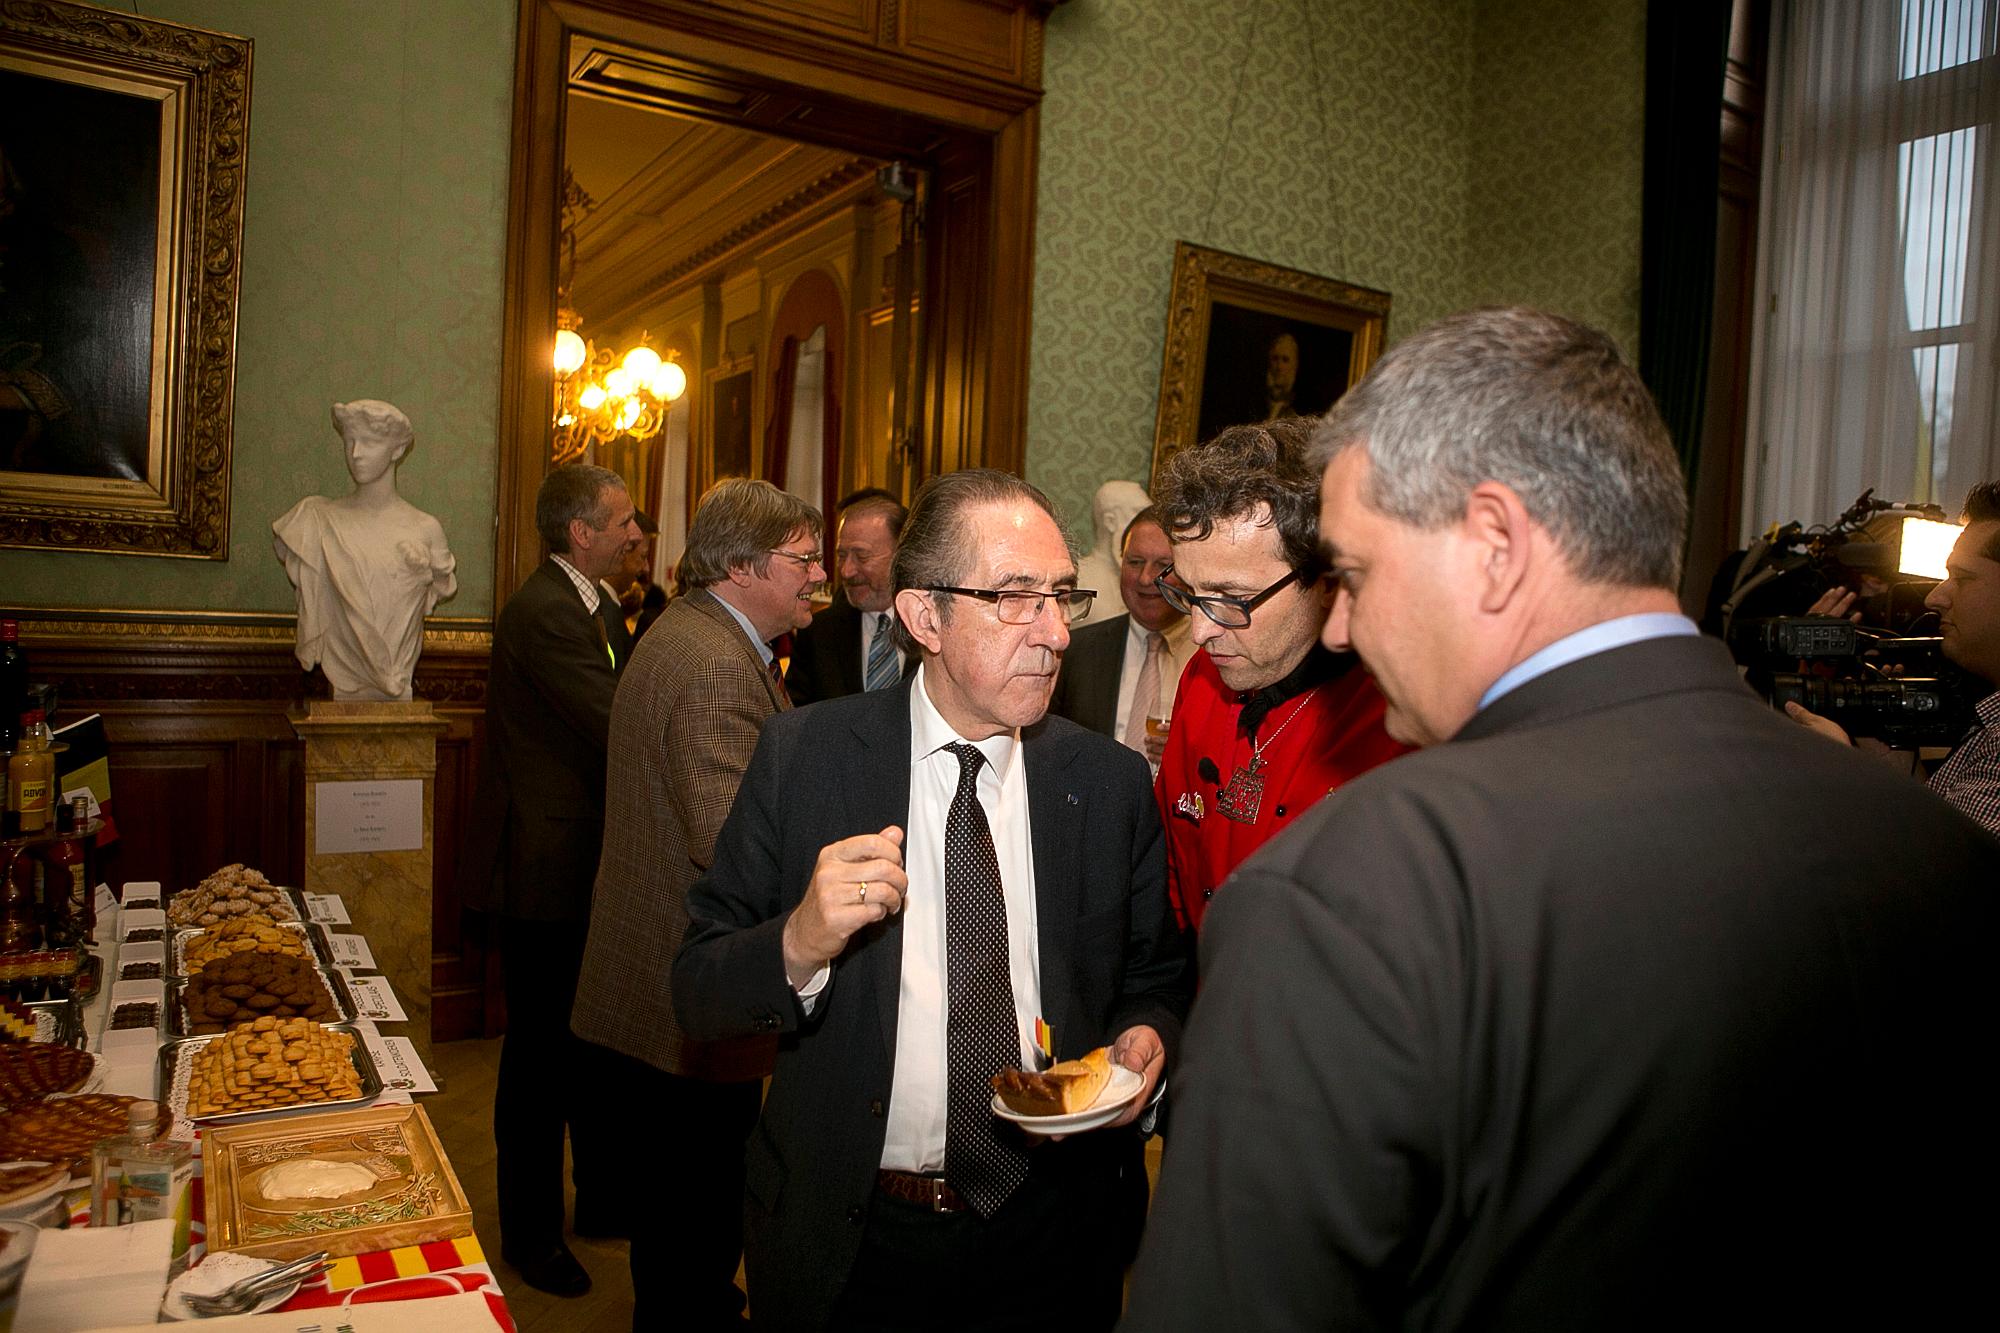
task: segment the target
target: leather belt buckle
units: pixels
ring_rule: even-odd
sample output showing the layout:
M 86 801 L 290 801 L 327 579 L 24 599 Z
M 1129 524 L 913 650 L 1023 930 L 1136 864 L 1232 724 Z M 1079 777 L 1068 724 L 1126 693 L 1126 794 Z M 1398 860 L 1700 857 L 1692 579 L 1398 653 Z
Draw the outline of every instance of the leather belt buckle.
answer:
M 962 1196 L 942 1177 L 884 1169 L 878 1172 L 878 1190 L 892 1197 L 927 1208 L 935 1214 L 952 1214 L 965 1211 L 967 1206 Z

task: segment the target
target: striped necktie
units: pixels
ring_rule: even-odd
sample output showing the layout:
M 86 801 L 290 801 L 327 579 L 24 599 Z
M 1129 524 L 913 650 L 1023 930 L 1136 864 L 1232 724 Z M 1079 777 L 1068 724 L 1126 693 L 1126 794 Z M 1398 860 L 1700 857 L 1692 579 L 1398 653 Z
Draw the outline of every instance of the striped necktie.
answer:
M 896 685 L 901 673 L 890 628 L 890 616 L 886 613 L 875 613 L 875 630 L 865 666 L 864 676 L 865 690 L 872 691 Z

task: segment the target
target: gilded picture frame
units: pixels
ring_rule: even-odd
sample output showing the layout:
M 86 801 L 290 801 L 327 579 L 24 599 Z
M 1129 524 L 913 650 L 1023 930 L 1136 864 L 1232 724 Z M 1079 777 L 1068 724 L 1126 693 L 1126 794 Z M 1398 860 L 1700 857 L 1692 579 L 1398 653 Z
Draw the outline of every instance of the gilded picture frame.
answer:
M 228 555 L 230 468 L 252 44 L 245 38 L 58 0 L 0 0 L 0 189 L 0 443 L 0 547 L 219 559 Z
M 1229 427 L 1292 412 L 1316 416 L 1365 374 L 1383 349 L 1391 294 L 1182 241 L 1176 246 L 1156 422 L 1153 478 L 1173 453 Z
M 730 477 L 757 477 L 761 466 L 761 450 L 756 429 L 757 357 L 743 354 L 710 369 L 704 374 L 703 401 L 696 406 L 703 423 L 702 445 L 689 489 L 691 505 L 718 480 Z

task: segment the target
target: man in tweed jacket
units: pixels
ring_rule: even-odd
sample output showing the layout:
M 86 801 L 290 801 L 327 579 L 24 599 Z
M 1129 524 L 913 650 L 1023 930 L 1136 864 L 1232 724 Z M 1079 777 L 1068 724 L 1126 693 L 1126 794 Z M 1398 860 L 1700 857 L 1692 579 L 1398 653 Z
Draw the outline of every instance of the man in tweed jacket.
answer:
M 809 622 L 811 593 L 826 577 L 820 561 L 821 516 L 808 504 L 762 481 L 728 480 L 711 489 L 697 506 L 680 572 L 687 593 L 670 605 L 635 648 L 613 704 L 607 778 L 605 845 L 598 869 L 584 964 L 570 1023 L 577 1035 L 603 1048 L 604 1080 L 652 1141 L 676 1145 L 671 1205 L 637 1207 L 629 1219 L 636 1327 L 731 1327 L 743 1305 L 733 1281 L 741 1248 L 743 1144 L 758 1115 L 760 1082 L 773 1066 L 774 1038 L 702 1043 L 685 1037 L 675 1019 L 668 976 L 686 926 L 684 891 L 711 863 L 714 844 L 766 717 L 790 706 L 768 642 Z

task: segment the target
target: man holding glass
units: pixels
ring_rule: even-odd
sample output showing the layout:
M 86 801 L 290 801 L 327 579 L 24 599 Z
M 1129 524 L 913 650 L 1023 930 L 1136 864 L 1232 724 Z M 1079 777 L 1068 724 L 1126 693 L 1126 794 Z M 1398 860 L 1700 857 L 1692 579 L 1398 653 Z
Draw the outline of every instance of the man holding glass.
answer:
M 1173 567 L 1156 585 L 1168 602 L 1189 615 L 1191 641 L 1200 649 L 1182 682 L 1156 788 L 1168 841 L 1170 893 L 1181 923 L 1196 930 L 1217 889 L 1237 865 L 1338 785 L 1405 751 L 1383 731 L 1384 699 L 1351 653 L 1331 653 L 1317 642 L 1330 602 L 1317 549 L 1317 477 L 1304 460 L 1312 422 L 1293 416 L 1260 425 L 1234 427 L 1171 458 L 1159 482 L 1156 506 L 1171 544 Z

